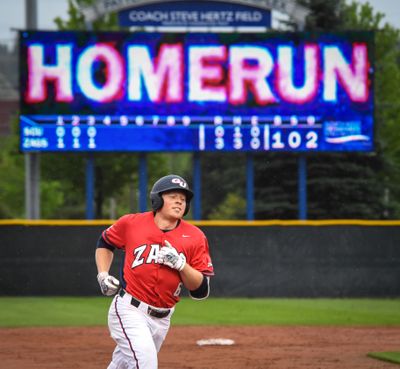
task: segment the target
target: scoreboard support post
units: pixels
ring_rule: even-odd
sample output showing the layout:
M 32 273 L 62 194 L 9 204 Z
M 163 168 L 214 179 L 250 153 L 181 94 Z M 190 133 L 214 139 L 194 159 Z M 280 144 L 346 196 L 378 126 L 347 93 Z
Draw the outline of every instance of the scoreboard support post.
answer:
M 147 154 L 142 152 L 139 155 L 139 212 L 143 212 L 147 211 L 147 182 L 148 178 L 147 171 Z
M 95 159 L 93 154 L 89 154 L 86 159 L 86 219 L 90 220 L 94 219 L 94 197 L 95 175 Z
M 25 199 L 26 219 L 40 219 L 40 153 L 25 153 Z
M 194 152 L 193 155 L 193 188 L 195 195 L 193 201 L 194 205 L 193 210 L 193 219 L 196 220 L 201 220 L 201 160 L 200 153 L 198 152 Z
M 25 153 L 25 210 L 27 219 L 40 219 L 40 153 Z M 25 21 L 26 29 L 32 30 L 37 29 L 37 0 L 30 0 L 32 1 L 25 0 Z
M 299 200 L 298 207 L 298 214 L 299 220 L 307 220 L 307 166 L 306 159 L 305 155 L 300 155 L 298 158 L 298 202 Z
M 254 220 L 254 161 L 253 154 L 251 153 L 247 153 L 246 158 L 246 188 L 247 210 L 247 220 Z

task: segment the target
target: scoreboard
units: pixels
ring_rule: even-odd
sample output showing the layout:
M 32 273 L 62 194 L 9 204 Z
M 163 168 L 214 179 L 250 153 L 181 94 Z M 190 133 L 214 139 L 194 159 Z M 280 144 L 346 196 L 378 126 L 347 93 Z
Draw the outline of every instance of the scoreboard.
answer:
M 20 149 L 24 152 L 50 151 L 55 152 L 139 151 L 150 152 L 234 151 L 238 152 L 299 151 L 372 151 L 374 147 L 373 33 L 367 32 L 321 33 L 272 33 L 254 34 L 84 32 L 39 32 L 20 31 L 20 80 L 21 84 Z

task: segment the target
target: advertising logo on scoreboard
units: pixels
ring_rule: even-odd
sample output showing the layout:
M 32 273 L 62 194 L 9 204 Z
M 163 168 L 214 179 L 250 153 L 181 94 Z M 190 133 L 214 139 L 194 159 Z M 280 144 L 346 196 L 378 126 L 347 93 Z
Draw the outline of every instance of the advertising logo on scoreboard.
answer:
M 20 147 L 23 152 L 36 151 L 84 152 L 93 151 L 244 151 L 248 152 L 291 151 L 373 151 L 374 145 L 373 32 L 321 33 L 265 33 L 251 34 L 86 32 L 22 32 L 20 36 L 20 80 L 21 84 Z

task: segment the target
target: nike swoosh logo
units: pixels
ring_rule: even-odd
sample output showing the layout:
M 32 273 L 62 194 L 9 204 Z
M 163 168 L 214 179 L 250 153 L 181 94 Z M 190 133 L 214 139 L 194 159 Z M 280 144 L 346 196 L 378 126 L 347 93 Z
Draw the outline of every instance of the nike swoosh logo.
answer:
M 182 235 L 183 238 L 189 238 L 192 236 L 188 235 Z

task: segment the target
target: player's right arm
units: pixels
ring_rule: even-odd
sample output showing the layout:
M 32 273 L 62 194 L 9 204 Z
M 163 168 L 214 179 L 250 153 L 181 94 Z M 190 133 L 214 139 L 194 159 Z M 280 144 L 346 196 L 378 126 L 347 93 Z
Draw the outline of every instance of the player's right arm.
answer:
M 112 276 L 108 273 L 110 269 L 113 259 L 114 254 L 112 249 L 106 243 L 106 247 L 104 247 L 104 239 L 102 243 L 101 238 L 98 243 L 95 254 L 95 260 L 98 272 L 97 277 L 98 282 L 100 286 L 102 293 L 107 296 L 111 296 L 115 295 L 118 291 L 120 286 L 120 282 L 116 278 Z
M 96 250 L 95 255 L 95 259 L 98 273 L 106 272 L 108 273 L 110 269 L 113 260 L 114 254 L 110 249 L 98 247 Z
M 124 248 L 124 234 L 127 216 L 121 218 L 113 225 L 103 232 L 98 241 L 95 256 L 95 260 L 98 272 L 97 279 L 103 294 L 107 296 L 111 296 L 116 294 L 120 287 L 120 282 L 113 276 L 109 275 L 109 272 L 113 259 L 115 247 Z

